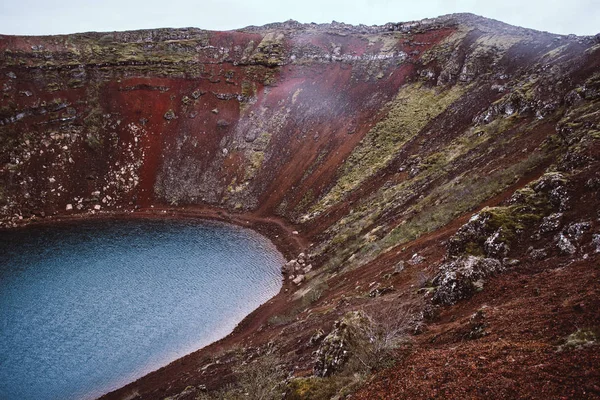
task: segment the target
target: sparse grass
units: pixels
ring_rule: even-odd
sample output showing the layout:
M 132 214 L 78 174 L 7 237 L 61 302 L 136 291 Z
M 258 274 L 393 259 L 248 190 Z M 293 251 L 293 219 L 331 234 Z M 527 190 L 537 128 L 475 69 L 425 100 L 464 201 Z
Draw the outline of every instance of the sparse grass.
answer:
M 447 107 L 460 97 L 464 91 L 464 87 L 456 86 L 446 90 L 424 87 L 418 83 L 406 85 L 389 105 L 389 112 L 387 116 L 372 128 L 361 142 L 354 150 L 343 166 L 336 184 L 311 211 L 318 213 L 343 199 L 347 194 L 355 189 L 368 178 L 389 164 L 403 145 L 417 134 L 429 122 L 447 109 Z
M 382 240 L 382 248 L 411 241 L 448 223 L 458 216 L 472 209 L 480 203 L 498 193 L 514 182 L 532 168 L 538 165 L 546 159 L 547 155 L 534 153 L 530 157 L 505 169 L 501 169 L 490 175 L 465 177 L 459 181 L 452 181 L 444 185 L 437 187 L 417 205 L 412 208 L 415 212 L 414 217 L 391 231 L 389 235 Z
M 273 353 L 267 353 L 246 364 L 246 363 L 234 371 L 237 377 L 237 382 L 226 387 L 218 391 L 209 393 L 203 392 L 196 393 L 196 400 L 238 400 L 245 399 L 268 400 L 280 400 L 285 390 L 285 378 L 287 374 L 281 360 Z
M 264 65 L 270 67 L 280 66 L 283 62 L 283 43 L 284 37 L 283 33 L 271 32 L 265 35 L 259 44 L 255 53 L 250 58 L 251 62 Z
M 546 160 L 557 148 L 543 146 L 521 161 L 506 168 L 500 168 L 487 175 L 468 174 L 450 178 L 461 164 L 475 162 L 484 154 L 502 147 L 520 135 L 527 135 L 530 127 L 521 125 L 522 119 L 516 115 L 509 118 L 500 118 L 482 127 L 471 127 L 445 147 L 428 155 L 422 154 L 423 160 L 417 163 L 419 173 L 394 185 L 385 185 L 355 206 L 350 213 L 340 220 L 327 231 L 332 237 L 317 248 L 317 252 L 335 252 L 335 256 L 330 257 L 325 267 L 333 270 L 350 269 L 367 262 L 380 253 L 394 246 L 411 241 L 448 223 L 460 215 L 471 210 L 483 201 L 500 192 L 530 170 Z M 385 221 L 386 215 L 395 215 L 399 222 L 393 229 Z M 375 225 L 382 226 L 377 233 L 378 240 L 363 234 L 372 230 Z M 357 262 L 345 262 L 353 254 L 359 254 Z
M 575 332 L 566 337 L 563 344 L 558 347 L 558 351 L 565 351 L 569 350 L 582 348 L 594 345 L 596 345 L 598 340 L 600 330 L 597 328 L 589 328 L 587 329 L 579 329 Z
M 327 290 L 328 286 L 325 282 L 319 281 L 310 282 L 309 280 L 308 287 L 299 290 L 301 293 L 300 297 L 291 305 L 287 311 L 282 314 L 271 316 L 268 321 L 269 325 L 278 326 L 286 324 L 295 320 L 298 314 L 312 305 L 320 299 L 325 290 Z
M 272 134 L 263 131 L 244 152 L 246 158 L 244 180 L 252 180 L 257 174 L 263 164 L 265 157 L 265 152 L 270 142 Z
M 258 172 L 264 160 L 264 152 L 260 151 L 250 151 L 249 154 L 247 152 L 248 159 L 248 163 L 245 169 L 245 173 L 244 180 L 250 180 L 254 178 Z
M 318 377 L 296 378 L 292 379 L 287 386 L 288 390 L 286 395 L 286 399 L 293 400 L 318 400 L 338 398 L 343 398 L 357 390 L 366 380 L 366 375 L 357 373 L 345 376 L 334 376 L 322 378 Z

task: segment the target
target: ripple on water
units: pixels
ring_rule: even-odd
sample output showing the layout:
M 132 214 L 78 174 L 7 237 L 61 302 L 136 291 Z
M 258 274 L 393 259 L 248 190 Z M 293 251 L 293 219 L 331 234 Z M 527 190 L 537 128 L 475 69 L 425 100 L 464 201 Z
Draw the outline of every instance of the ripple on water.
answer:
M 136 220 L 132 221 L 91 221 L 51 226 L 34 226 L 0 233 L 0 399 L 60 399 L 93 398 L 123 385 L 167 363 L 226 335 L 246 315 L 277 293 L 281 286 L 280 266 L 285 260 L 270 241 L 253 231 L 222 223 L 163 220 Z

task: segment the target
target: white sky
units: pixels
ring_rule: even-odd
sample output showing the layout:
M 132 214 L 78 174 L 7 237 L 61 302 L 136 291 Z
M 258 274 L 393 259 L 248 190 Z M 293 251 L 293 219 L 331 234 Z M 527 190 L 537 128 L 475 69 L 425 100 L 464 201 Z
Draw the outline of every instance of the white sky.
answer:
M 469 12 L 523 27 L 564 34 L 593 35 L 600 32 L 600 0 L 385 0 L 278 0 L 108 0 L 74 0 L 70 1 L 26 0 L 0 0 L 0 33 L 31 35 L 68 33 L 92 31 L 115 31 L 165 27 L 195 27 L 214 30 L 226 30 L 293 19 L 303 22 L 328 22 L 335 21 L 356 24 L 363 23 L 367 25 L 409 21 L 457 12 Z

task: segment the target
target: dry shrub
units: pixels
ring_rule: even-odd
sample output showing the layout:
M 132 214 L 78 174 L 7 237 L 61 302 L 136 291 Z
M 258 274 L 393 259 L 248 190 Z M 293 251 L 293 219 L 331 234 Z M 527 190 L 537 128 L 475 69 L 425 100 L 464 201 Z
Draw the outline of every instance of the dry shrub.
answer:
M 259 357 L 234 371 L 238 377 L 237 383 L 228 386 L 216 392 L 204 393 L 199 393 L 196 400 L 246 400 L 250 399 L 257 400 L 280 400 L 285 390 L 285 379 L 287 375 L 285 370 L 282 366 L 278 357 L 272 353 L 270 353 Z
M 350 349 L 352 356 L 349 363 L 349 368 L 357 370 L 361 367 L 371 371 L 379 370 L 391 366 L 399 350 L 410 344 L 409 333 L 414 323 L 414 307 L 410 305 L 399 306 L 395 304 L 389 303 L 384 305 L 378 305 L 364 313 L 366 322 L 355 327 L 356 331 Z

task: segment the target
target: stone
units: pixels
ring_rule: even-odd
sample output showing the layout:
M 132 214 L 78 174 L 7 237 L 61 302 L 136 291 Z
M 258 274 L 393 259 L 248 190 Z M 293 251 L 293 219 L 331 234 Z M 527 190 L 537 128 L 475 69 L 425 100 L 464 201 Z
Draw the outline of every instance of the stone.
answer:
M 296 260 L 291 260 L 286 263 L 286 264 L 282 266 L 282 273 L 285 274 L 292 274 L 297 270 L 298 264 Z
M 592 244 L 595 248 L 595 253 L 600 253 L 600 234 L 593 234 L 592 237 Z
M 425 258 L 417 253 L 415 253 L 408 262 L 408 264 L 413 265 L 417 265 L 423 263 L 425 260 Z
M 191 96 L 195 99 L 197 99 L 202 96 L 202 95 L 206 93 L 202 91 L 197 89 L 191 93 Z
M 540 225 L 539 230 L 541 233 L 545 233 L 557 231 L 561 224 L 561 219 L 564 213 L 553 213 L 543 219 Z
M 507 267 L 511 267 L 519 265 L 521 261 L 518 259 L 505 258 L 502 260 L 502 264 Z
M 454 304 L 460 300 L 471 297 L 477 290 L 475 283 L 482 279 L 504 270 L 504 268 L 499 260 L 492 258 L 477 257 L 469 255 L 445 263 L 440 266 L 438 274 L 432 279 L 432 285 L 436 287 L 432 300 L 434 304 L 442 304 L 449 305 Z
M 485 331 L 486 325 L 485 320 L 486 316 L 485 311 L 480 309 L 473 314 L 471 316 L 468 323 L 469 331 L 466 335 L 466 338 L 470 340 L 475 340 L 487 335 L 487 332 Z
M 535 260 L 542 260 L 546 258 L 547 258 L 548 255 L 546 250 L 544 249 L 533 249 L 533 248 L 528 252 L 530 257 Z
M 586 188 L 592 190 L 596 190 L 600 189 L 600 177 L 592 177 L 594 178 L 589 178 L 586 182 Z
M 304 253 L 300 253 L 297 258 L 298 263 L 302 265 L 304 265 L 306 261 L 306 255 Z
M 560 211 L 565 211 L 568 207 L 569 198 L 567 189 L 565 185 L 566 179 L 561 173 L 556 172 L 554 173 L 547 173 L 540 179 L 534 187 L 534 190 L 538 192 L 546 192 L 552 205 Z
M 401 272 L 405 269 L 405 265 L 404 261 L 399 261 L 394 268 L 394 272 L 398 273 Z
M 257 135 L 256 133 L 251 131 L 252 132 L 247 132 L 244 136 L 244 140 L 249 143 L 256 141 Z
M 577 223 L 572 223 L 566 228 L 566 233 L 570 239 L 577 241 L 582 237 L 585 232 L 591 229 L 591 222 L 575 222 Z
M 335 321 L 332 331 L 322 340 L 318 349 L 315 353 L 316 357 L 315 364 L 313 368 L 314 375 L 318 377 L 326 377 L 341 369 L 350 357 L 350 349 L 352 341 L 356 335 L 357 328 L 367 323 L 367 319 L 361 311 L 353 311 L 344 315 L 343 319 Z
M 562 254 L 567 255 L 572 255 L 576 252 L 576 248 L 566 236 L 562 233 L 560 233 L 557 238 L 557 246 Z
M 487 238 L 484 243 L 484 250 L 487 256 L 500 259 L 506 257 L 510 249 L 507 243 L 501 239 L 502 235 L 502 228 L 499 228 L 496 232 Z
M 164 115 L 164 119 L 168 120 L 168 121 L 172 120 L 176 118 L 176 116 L 173 110 L 169 109 Z
M 393 286 L 388 286 L 390 287 L 379 287 L 371 289 L 368 296 L 372 298 L 378 297 L 389 293 L 393 291 L 394 290 Z
M 310 347 L 314 346 L 319 343 L 327 336 L 323 330 L 322 329 L 318 329 L 309 340 L 308 345 Z

